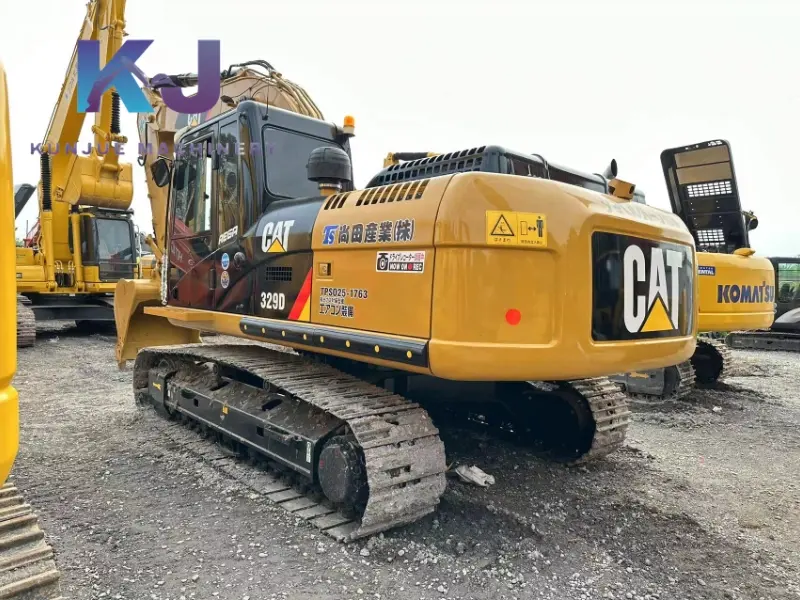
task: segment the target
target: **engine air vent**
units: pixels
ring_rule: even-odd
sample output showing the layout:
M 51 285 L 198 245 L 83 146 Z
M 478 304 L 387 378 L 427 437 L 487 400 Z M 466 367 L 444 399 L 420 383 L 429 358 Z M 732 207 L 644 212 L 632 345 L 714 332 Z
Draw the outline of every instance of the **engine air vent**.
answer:
M 278 266 L 265 267 L 265 281 L 288 282 L 292 281 L 292 267 Z
M 477 147 L 399 163 L 388 167 L 370 182 L 369 187 L 425 178 L 429 178 L 448 174 L 482 170 L 483 163 L 486 146 Z
M 428 185 L 429 179 L 425 179 L 399 184 L 387 185 L 370 188 L 363 192 L 356 202 L 356 206 L 371 205 L 379 203 L 394 202 L 413 200 L 422 198 L 424 192 Z
M 335 209 L 339 209 L 343 207 L 347 199 L 352 192 L 347 192 L 343 193 L 340 193 L 330 196 L 324 205 L 324 210 Z

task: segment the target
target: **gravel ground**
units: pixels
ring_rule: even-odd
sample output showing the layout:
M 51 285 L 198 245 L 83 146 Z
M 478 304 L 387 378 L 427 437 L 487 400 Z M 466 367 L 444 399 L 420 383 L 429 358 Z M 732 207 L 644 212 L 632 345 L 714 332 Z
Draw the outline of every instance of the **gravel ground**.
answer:
M 205 460 L 163 432 L 152 412 L 134 407 L 130 372 L 116 369 L 113 337 L 98 335 L 87 337 L 68 327 L 40 330 L 36 348 L 20 350 L 16 384 L 22 396 L 22 443 L 13 477 L 37 509 L 59 560 L 65 597 L 163 600 L 360 599 L 550 598 L 555 599 L 755 599 L 800 598 L 800 472 L 800 402 L 796 393 L 800 355 L 734 351 L 737 363 L 722 390 L 696 391 L 688 403 L 633 404 L 635 420 L 625 449 L 597 464 L 576 468 L 546 463 L 528 449 L 491 440 L 471 431 L 443 431 L 450 463 L 475 464 L 496 477 L 496 485 L 483 490 L 451 479 L 437 513 L 413 525 L 345 547 L 263 499 L 241 478 L 231 477 L 214 461 Z

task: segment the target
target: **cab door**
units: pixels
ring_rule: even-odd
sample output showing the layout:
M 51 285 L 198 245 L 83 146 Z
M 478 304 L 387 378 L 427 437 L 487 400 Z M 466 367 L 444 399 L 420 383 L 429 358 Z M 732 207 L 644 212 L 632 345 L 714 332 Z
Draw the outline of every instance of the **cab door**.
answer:
M 214 293 L 216 272 L 214 268 L 214 236 L 213 209 L 216 190 L 213 150 L 216 136 L 212 126 L 183 141 L 185 145 L 184 156 L 177 162 L 173 183 L 174 188 L 172 204 L 173 217 L 169 253 L 170 265 L 170 304 L 209 310 L 214 309 Z
M 215 211 L 217 238 L 215 265 L 217 285 L 214 300 L 216 311 L 246 314 L 250 309 L 252 298 L 252 253 L 243 237 L 252 221 L 252 182 L 242 176 L 249 173 L 247 156 L 239 155 L 239 140 L 247 134 L 246 116 L 235 116 L 220 123 L 217 150 L 218 167 L 216 176 L 217 188 Z M 240 137 L 240 128 L 244 135 Z

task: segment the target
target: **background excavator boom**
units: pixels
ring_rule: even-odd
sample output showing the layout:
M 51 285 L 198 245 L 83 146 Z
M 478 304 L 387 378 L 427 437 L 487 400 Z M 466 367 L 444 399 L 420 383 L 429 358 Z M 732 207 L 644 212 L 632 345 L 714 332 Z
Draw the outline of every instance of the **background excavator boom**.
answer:
M 116 144 L 128 142 L 120 130 L 120 98 L 112 88 L 102 93 L 92 128 L 93 143 L 78 150 L 79 140 L 87 115 L 78 109 L 78 42 L 95 42 L 99 44 L 98 68 L 103 69 L 121 47 L 125 32 L 125 0 L 90 0 L 87 10 L 42 142 L 33 148 L 39 153 L 41 179 L 36 188 L 27 184 L 18 185 L 14 204 L 17 217 L 34 189 L 38 190 L 38 221 L 26 235 L 25 244 L 16 251 L 18 306 L 18 347 L 34 345 L 36 320 L 73 320 L 78 323 L 113 322 L 113 294 L 117 280 L 123 277 L 135 277 L 139 269 L 131 207 L 133 197 L 132 164 L 120 162 Z

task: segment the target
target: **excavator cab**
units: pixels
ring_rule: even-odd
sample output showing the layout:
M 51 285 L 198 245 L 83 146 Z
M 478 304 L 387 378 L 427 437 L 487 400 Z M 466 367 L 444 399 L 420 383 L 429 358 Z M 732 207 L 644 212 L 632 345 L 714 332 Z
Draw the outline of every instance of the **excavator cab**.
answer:
M 84 278 L 87 283 L 114 283 L 121 279 L 133 278 L 137 272 L 137 256 L 134 227 L 130 217 L 131 211 L 115 211 L 108 209 L 87 208 L 80 210 L 80 228 L 81 257 L 84 270 Z M 74 252 L 74 238 L 71 220 L 68 227 L 69 247 L 70 252 Z
M 338 135 L 329 124 L 301 117 L 288 111 L 270 110 L 268 124 L 262 128 L 261 109 L 254 103 L 243 103 L 236 110 L 197 126 L 180 141 L 187 151 L 175 161 L 171 180 L 169 254 L 172 261 L 168 285 L 169 303 L 173 305 L 243 313 L 254 310 L 251 292 L 255 272 L 229 265 L 238 256 L 252 256 L 252 249 L 246 248 L 243 234 L 252 228 L 263 213 L 291 208 L 294 199 L 319 195 L 318 184 L 307 178 L 306 165 L 313 151 L 319 147 L 336 148 L 350 154 L 347 138 Z M 299 226 L 299 219 L 282 221 L 276 216 L 278 224 L 283 230 L 279 243 L 285 251 L 289 246 L 293 226 Z M 305 272 L 311 267 L 311 253 L 293 257 L 291 267 Z M 244 155 L 239 151 L 242 140 L 249 140 L 250 155 Z

